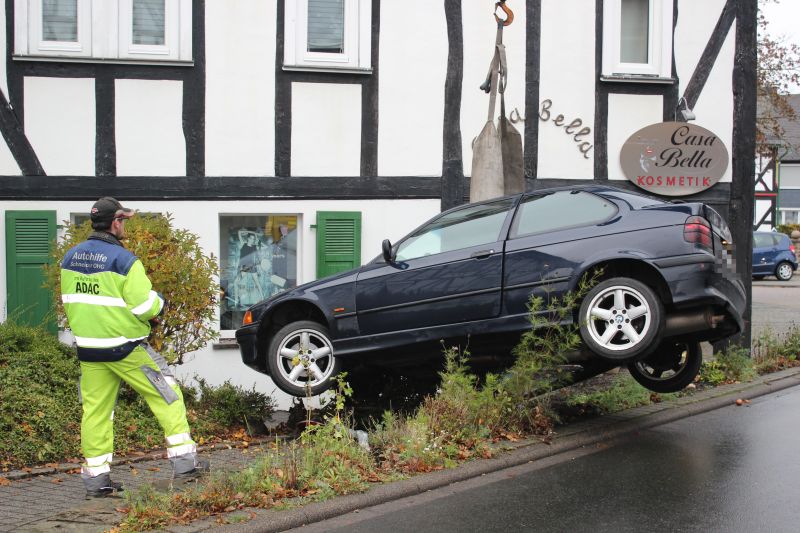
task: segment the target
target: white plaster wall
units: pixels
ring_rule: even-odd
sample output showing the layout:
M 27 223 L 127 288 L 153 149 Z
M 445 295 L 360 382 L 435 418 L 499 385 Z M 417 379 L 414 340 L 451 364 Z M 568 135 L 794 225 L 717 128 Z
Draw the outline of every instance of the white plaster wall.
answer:
M 9 149 L 7 144 L 4 139 L 0 136 L 0 175 L 20 175 L 21 173 L 20 169 Z
M 6 12 L 3 8 L 0 12 L 0 53 L 0 57 L 5 58 L 7 53 L 6 38 Z M 9 95 L 7 80 L 7 74 L 6 63 L 4 60 L 0 66 L 0 88 L 8 101 Z
M 24 85 L 25 132 L 46 173 L 50 175 L 95 175 L 95 92 L 93 79 L 77 78 L 61 78 L 25 77 Z
M 206 0 L 206 174 L 214 176 L 274 176 L 274 116 L 276 3 L 259 0 Z
M 444 90 L 447 65 L 448 47 L 444 3 L 432 3 L 427 0 L 407 0 L 402 2 L 383 2 L 381 8 L 378 161 L 378 173 L 385 176 L 412 175 L 435 176 L 441 175 L 442 165 Z
M 608 105 L 608 174 L 609 180 L 623 180 L 627 179 L 621 167 L 620 158 L 621 149 L 625 141 L 636 131 L 648 125 L 663 122 L 663 98 L 659 95 L 632 95 L 610 94 Z
M 703 90 L 693 110 L 697 117 L 694 123 L 715 133 L 725 144 L 731 156 L 733 127 L 733 94 L 732 77 L 735 49 L 735 22 L 734 22 Z M 675 32 L 675 54 L 676 66 L 680 81 L 680 95 L 684 92 L 717 22 L 725 4 L 725 0 L 705 0 L 701 2 L 690 0 L 679 0 L 679 17 Z M 732 165 L 730 164 L 720 182 L 728 182 L 732 181 Z
M 768 212 L 772 204 L 769 200 L 762 200 L 756 199 L 754 203 L 754 210 L 755 214 L 754 221 L 760 221 L 764 215 Z M 773 228 L 768 224 L 761 224 L 755 229 L 758 231 L 769 231 Z
M 340 84 L 292 83 L 292 117 L 291 172 L 293 176 L 360 176 L 361 140 L 361 85 Z
M 186 174 L 186 152 L 185 139 L 182 128 L 182 108 L 183 96 L 182 82 L 163 80 L 136 80 L 118 79 L 115 83 L 115 114 L 117 175 L 122 176 L 180 176 Z
M 241 214 L 299 214 L 298 265 L 299 283 L 314 280 L 316 270 L 316 231 L 309 226 L 316 224 L 316 211 L 360 211 L 362 215 L 362 264 L 381 254 L 381 241 L 386 238 L 396 241 L 431 217 L 439 213 L 441 203 L 436 199 L 424 200 L 377 200 L 263 201 L 211 202 L 123 201 L 125 206 L 149 212 L 172 213 L 175 226 L 189 230 L 200 236 L 199 242 L 203 249 L 219 257 L 220 253 L 219 216 Z M 213 349 L 211 345 L 187 356 L 187 363 L 176 369 L 180 378 L 190 380 L 196 374 L 216 386 L 228 380 L 237 385 L 248 388 L 256 386 L 257 390 L 275 395 L 282 408 L 287 408 L 292 400 L 278 391 L 267 377 L 245 366 L 241 361 L 238 349 Z M 86 214 L 93 202 L 57 202 L 22 201 L 18 202 L 0 202 L 0 210 L 56 210 L 58 223 L 69 220 L 71 214 Z M 0 251 L 0 284 L 5 288 L 6 278 L 5 246 Z M 6 316 L 5 289 L 0 294 L 2 305 L 2 321 Z M 5 218 L 0 216 L 0 236 L 5 234 Z
M 494 53 L 497 25 L 493 16 L 495 2 L 488 0 L 462 2 L 463 33 L 464 37 L 461 122 L 462 148 L 465 175 L 471 175 L 472 163 L 472 142 L 480 133 L 486 123 L 489 101 L 489 96 L 478 88 L 485 80 Z M 524 1 L 508 4 L 514 13 L 514 21 L 504 29 L 503 39 L 506 49 L 508 69 L 508 84 L 506 92 L 506 111 L 510 114 L 516 107 L 524 117 L 525 103 L 526 18 Z M 500 113 L 500 99 L 498 95 L 494 116 L 495 120 Z M 446 34 L 446 26 L 443 20 L 439 31 Z M 523 134 L 524 124 L 519 122 L 517 129 Z M 441 136 L 441 127 L 435 132 Z
M 585 155 L 578 148 L 582 142 L 594 143 L 595 83 L 595 5 L 593 1 L 581 0 L 542 0 L 540 102 L 551 99 L 550 121 L 539 121 L 538 178 L 575 178 L 590 179 L 594 177 L 594 148 Z M 558 127 L 552 120 L 563 114 L 565 126 L 576 119 L 581 119 L 582 124 L 578 129 L 589 127 L 592 131 L 575 142 L 574 135 L 567 135 L 564 126 Z M 527 120 L 540 120 L 535 115 Z

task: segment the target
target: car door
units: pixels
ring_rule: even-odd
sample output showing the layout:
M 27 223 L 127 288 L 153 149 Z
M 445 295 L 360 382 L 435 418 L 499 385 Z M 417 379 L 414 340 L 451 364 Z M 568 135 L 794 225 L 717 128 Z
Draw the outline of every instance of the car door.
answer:
M 771 274 L 774 267 L 774 242 L 771 235 L 767 233 L 755 233 L 753 237 L 753 275 L 767 275 Z
M 388 264 L 382 261 L 362 267 L 356 283 L 356 301 L 359 330 L 362 335 L 375 334 L 485 319 L 498 316 L 501 306 L 501 289 L 503 266 L 503 245 L 510 221 L 509 215 L 519 196 L 476 205 L 472 204 L 460 209 L 448 212 L 434 219 L 404 239 L 392 249 L 396 259 Z
M 506 257 L 504 279 L 504 315 L 527 315 L 531 295 L 541 296 L 545 299 L 562 296 L 576 268 L 588 257 L 610 246 L 609 237 L 621 231 L 617 226 L 619 209 L 612 201 L 585 191 L 566 190 L 540 194 L 531 194 L 523 197 L 514 217 L 506 247 Z

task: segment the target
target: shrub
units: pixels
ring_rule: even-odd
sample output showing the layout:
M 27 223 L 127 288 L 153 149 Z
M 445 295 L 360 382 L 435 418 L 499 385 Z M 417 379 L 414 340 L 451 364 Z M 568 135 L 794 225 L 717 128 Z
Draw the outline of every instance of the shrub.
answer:
M 268 418 L 274 413 L 275 403 L 273 398 L 252 388 L 248 391 L 227 381 L 218 387 L 210 386 L 205 379 L 195 376 L 199 391 L 191 387 L 184 388 L 184 396 L 187 408 L 202 416 L 210 423 L 223 427 L 230 427 L 240 425 L 249 425 L 254 422 L 259 423 Z
M 188 231 L 173 227 L 171 215 L 165 216 L 137 216 L 126 222 L 126 233 L 125 246 L 141 260 L 155 290 L 163 295 L 167 303 L 158 325 L 153 328 L 149 341 L 170 363 L 181 364 L 185 354 L 199 349 L 218 336 L 213 324 L 218 296 L 218 287 L 213 277 L 218 273 L 217 262 L 213 255 L 206 255 L 198 243 L 198 236 Z M 86 239 L 92 230 L 89 220 L 80 225 L 67 224 L 64 238 L 54 246 L 52 255 L 53 261 L 47 268 L 47 284 L 55 296 L 57 313 L 63 323 L 64 318 L 63 307 L 60 300 L 60 263 L 68 250 Z
M 800 224 L 783 224 L 776 227 L 777 231 L 785 234 L 791 237 L 792 231 L 800 231 Z
M 800 327 L 794 326 L 783 335 L 779 336 L 768 330 L 761 334 L 753 343 L 753 359 L 755 368 L 758 373 L 768 373 L 791 367 L 798 366 L 798 356 L 800 356 Z
M 723 351 L 716 354 L 714 360 L 702 362 L 698 380 L 715 386 L 728 383 L 743 382 L 752 379 L 755 375 L 753 360 L 751 359 L 749 350 L 738 345 L 730 345 Z
M 80 457 L 80 425 L 82 412 L 78 396 L 80 365 L 74 350 L 58 341 L 56 337 L 40 329 L 19 325 L 7 321 L 0 324 L 0 465 L 19 467 Z M 184 388 L 193 436 L 198 439 L 240 431 L 247 418 L 270 414 L 274 406 L 272 398 L 252 390 L 248 391 L 227 383 L 219 387 L 212 387 L 203 382 L 201 396 L 194 388 Z M 143 398 L 123 383 L 114 417 L 115 451 L 121 453 L 133 450 L 159 448 L 163 447 L 163 433 Z

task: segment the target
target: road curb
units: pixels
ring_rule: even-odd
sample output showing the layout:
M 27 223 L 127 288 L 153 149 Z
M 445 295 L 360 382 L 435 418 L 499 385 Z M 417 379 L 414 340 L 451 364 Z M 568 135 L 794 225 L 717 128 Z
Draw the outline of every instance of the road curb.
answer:
M 734 404 L 737 398 L 752 399 L 800 384 L 800 367 L 761 377 L 752 382 L 725 386 L 700 393 L 695 397 L 683 398 L 673 402 L 642 407 L 576 424 L 568 436 L 558 437 L 549 444 L 538 441 L 517 442 L 513 449 L 490 459 L 476 460 L 451 469 L 415 476 L 408 479 L 376 486 L 364 493 L 338 497 L 323 502 L 313 503 L 289 510 L 254 510 L 256 517 L 246 523 L 222 526 L 204 521 L 185 527 L 169 529 L 186 533 L 204 530 L 214 526 L 216 531 L 232 533 L 283 531 L 343 515 L 358 510 L 443 487 L 451 484 L 603 442 L 616 440 L 636 432 Z

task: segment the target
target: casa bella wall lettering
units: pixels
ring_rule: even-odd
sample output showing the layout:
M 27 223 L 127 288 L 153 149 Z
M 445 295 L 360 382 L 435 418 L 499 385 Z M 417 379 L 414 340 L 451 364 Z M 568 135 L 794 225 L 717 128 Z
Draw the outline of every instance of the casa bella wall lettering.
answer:
M 620 160 L 624 174 L 629 180 L 639 187 L 653 193 L 668 196 L 684 196 L 694 194 L 710 188 L 720 180 L 727 169 L 729 161 L 729 153 L 723 142 L 712 132 L 694 124 L 679 122 L 664 122 L 651 125 L 641 129 L 630 136 L 621 149 Z
M 542 101 L 539 113 L 539 117 L 542 122 L 550 122 L 557 127 L 563 128 L 565 134 L 571 137 L 576 144 L 578 149 L 583 155 L 584 159 L 590 159 L 589 153 L 594 146 L 588 141 L 584 139 L 592 133 L 591 127 L 583 126 L 584 122 L 581 118 L 575 118 L 570 121 L 562 114 L 554 115 L 551 111 L 553 101 L 548 98 Z

